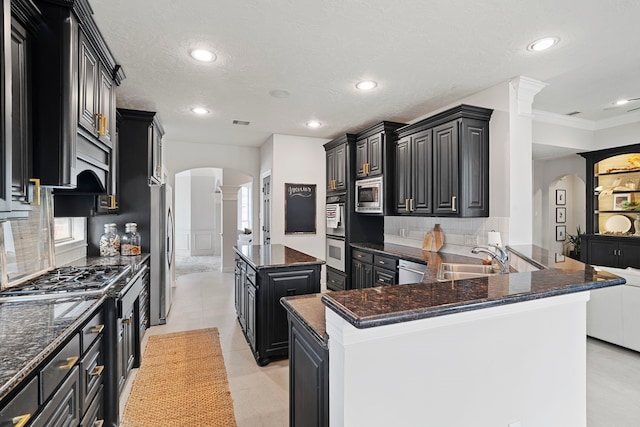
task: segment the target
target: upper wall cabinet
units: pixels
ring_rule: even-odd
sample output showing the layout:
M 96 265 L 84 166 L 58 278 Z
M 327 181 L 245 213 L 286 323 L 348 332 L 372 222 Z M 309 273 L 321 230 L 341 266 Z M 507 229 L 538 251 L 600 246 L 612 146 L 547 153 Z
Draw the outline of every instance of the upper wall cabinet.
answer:
M 87 0 L 40 0 L 36 3 L 42 12 L 45 25 L 34 41 L 34 133 L 33 137 L 34 153 L 34 168 L 43 185 L 62 188 L 93 187 L 100 193 L 105 193 L 109 187 L 110 164 L 114 155 L 112 151 L 115 134 L 115 88 L 124 78 L 124 74 L 106 45 L 92 17 L 93 13 Z M 79 185 L 78 176 L 83 172 L 82 177 L 95 181 L 90 185 Z
M 386 169 L 390 168 L 391 164 L 387 165 L 386 161 L 391 158 L 391 154 L 393 149 L 393 143 L 396 138 L 395 130 L 406 124 L 384 121 L 373 126 L 358 133 L 357 135 L 355 155 L 356 174 L 356 178 L 363 178 L 376 176 L 385 173 L 391 173 L 391 171 Z
M 40 12 L 31 0 L 13 0 L 9 8 L 9 1 L 2 1 L 3 30 L 2 37 L 2 80 L 1 85 L 3 112 L 0 118 L 2 133 L 2 142 L 0 152 L 2 163 L 0 198 L 0 218 L 22 218 L 28 216 L 32 203 L 39 203 L 37 179 L 32 176 L 32 93 L 31 89 L 32 59 L 31 44 L 40 24 Z
M 466 105 L 461 105 L 416 123 L 397 129 L 398 139 L 395 150 L 395 164 L 396 164 L 394 205 L 396 214 L 411 215 L 469 217 L 489 217 L 489 121 L 493 110 Z
M 349 152 L 349 148 L 355 139 L 355 135 L 347 134 L 324 145 L 326 153 L 326 188 L 327 194 L 345 193 L 349 182 L 349 171 L 348 164 L 350 157 Z

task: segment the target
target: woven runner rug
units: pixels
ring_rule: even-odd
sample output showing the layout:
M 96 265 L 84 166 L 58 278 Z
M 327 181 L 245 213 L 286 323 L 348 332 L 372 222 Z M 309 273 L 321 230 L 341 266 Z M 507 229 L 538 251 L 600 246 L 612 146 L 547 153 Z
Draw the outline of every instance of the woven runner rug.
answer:
M 131 393 L 125 408 L 121 427 L 195 426 L 228 427 L 236 426 L 232 400 L 227 380 L 226 371 L 219 341 L 219 334 L 216 328 L 198 330 L 150 336 L 142 360 L 141 366 L 134 380 Z

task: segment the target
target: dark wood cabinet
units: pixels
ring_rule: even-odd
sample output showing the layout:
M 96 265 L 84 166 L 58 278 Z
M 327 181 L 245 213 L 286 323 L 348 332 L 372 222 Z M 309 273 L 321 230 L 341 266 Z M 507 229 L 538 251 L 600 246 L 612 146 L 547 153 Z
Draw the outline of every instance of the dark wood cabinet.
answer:
M 289 359 L 289 425 L 293 427 L 308 426 L 325 427 L 329 425 L 329 352 L 326 343 L 319 342 L 295 316 L 289 314 L 289 340 L 290 344 Z
M 237 317 L 241 327 L 258 365 L 263 366 L 274 360 L 281 359 L 287 356 L 289 347 L 287 315 L 285 310 L 280 304 L 280 298 L 287 296 L 315 293 L 320 291 L 320 264 L 285 267 L 262 268 L 254 269 L 249 262 L 236 253 L 235 299 Z
M 383 171 L 383 163 L 384 159 L 383 146 L 383 134 L 379 133 L 372 136 L 359 139 L 356 143 L 356 153 L 355 157 L 356 161 L 356 178 L 364 178 L 370 176 L 382 175 Z
M 414 213 L 428 214 L 432 212 L 432 169 L 426 166 L 432 164 L 432 133 L 430 129 L 400 139 L 396 146 L 396 169 L 395 206 L 396 212 L 401 214 Z
M 353 289 L 361 289 L 370 287 L 392 285 L 397 284 L 397 276 L 396 272 L 397 264 L 397 259 L 383 256 L 358 249 L 352 249 L 352 276 L 351 281 Z
M 149 153 L 148 157 L 149 163 L 149 180 L 150 184 L 161 184 L 164 182 L 162 157 L 162 140 L 164 133 L 164 131 L 156 115 L 154 122 L 149 128 Z
M 32 427 L 65 427 L 78 425 L 80 421 L 80 409 L 79 400 L 80 396 L 79 385 L 79 377 L 78 373 L 79 369 L 76 365 L 71 371 L 64 382 L 56 392 L 31 424 Z
M 40 22 L 40 13 L 31 0 L 16 0 L 12 2 L 2 2 L 3 31 L 0 58 L 2 69 L 0 76 L 0 97 L 3 103 L 2 114 L 0 118 L 0 130 L 2 137 L 0 145 L 0 218 L 26 218 L 31 210 L 31 202 L 40 203 L 34 199 L 37 192 L 32 182 L 38 181 L 32 178 L 32 84 L 31 80 L 32 70 L 31 44 Z
M 345 142 L 338 145 L 326 151 L 326 165 L 327 193 L 337 193 L 346 191 L 347 185 L 347 166 L 348 156 L 347 154 L 348 146 L 345 140 Z
M 622 268 L 632 267 L 640 269 L 640 223 L 636 220 L 640 219 L 640 157 L 640 144 L 630 145 L 589 152 L 580 153 L 586 160 L 586 234 L 582 237 L 581 258 L 589 264 Z
M 398 141 L 395 148 L 396 164 L 395 198 L 394 202 L 396 214 L 409 215 L 472 217 L 489 217 L 489 120 L 493 110 L 465 105 L 461 105 L 416 123 L 398 129 Z
M 103 193 L 107 192 L 112 156 L 112 139 L 115 133 L 115 88 L 124 78 L 124 74 L 106 45 L 92 17 L 92 12 L 87 0 L 63 2 L 52 0 L 40 0 L 38 6 L 42 13 L 47 33 L 41 32 L 34 40 L 33 46 L 34 58 L 34 133 L 33 137 L 34 155 L 34 174 L 40 178 L 42 184 L 59 188 L 77 188 L 82 192 Z
M 34 416 L 38 409 L 39 396 L 38 376 L 28 382 L 24 387 L 22 387 L 15 397 L 11 398 L 7 404 L 0 410 L 0 426 L 13 426 L 21 422 L 26 426 L 26 422 Z
M 337 291 L 346 289 L 347 277 L 344 273 L 338 271 L 327 267 L 326 272 L 326 281 L 327 289 Z

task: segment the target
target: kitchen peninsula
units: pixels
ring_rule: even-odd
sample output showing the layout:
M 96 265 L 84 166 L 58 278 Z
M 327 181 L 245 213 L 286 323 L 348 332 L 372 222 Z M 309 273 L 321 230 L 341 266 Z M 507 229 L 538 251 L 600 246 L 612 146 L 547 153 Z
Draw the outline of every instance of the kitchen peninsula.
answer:
M 325 261 L 280 244 L 271 245 L 242 245 L 234 248 L 236 254 L 235 277 L 235 304 L 238 320 L 258 365 L 263 366 L 274 360 L 286 358 L 288 353 L 288 329 L 286 312 L 279 303 L 280 297 L 316 293 L 320 292 L 320 280 L 321 266 Z
M 456 281 L 438 281 L 435 276 L 440 263 L 450 255 L 424 252 L 427 270 L 421 283 L 326 293 L 321 298 L 306 296 L 282 300 L 293 322 L 303 326 L 308 341 L 327 352 L 329 393 L 319 392 L 328 399 L 329 424 L 333 426 L 365 425 L 372 426 L 396 425 L 497 426 L 586 426 L 586 305 L 590 290 L 625 283 L 622 278 L 534 246 L 509 247 L 511 259 L 520 262 L 518 272 Z M 300 365 L 300 354 L 292 347 L 291 366 Z M 397 245 L 379 245 L 384 253 L 401 250 Z M 457 262 L 480 263 L 480 259 L 456 256 Z M 291 401 L 292 420 L 299 415 L 292 412 L 305 407 Z M 290 387 L 295 387 L 298 372 L 291 371 Z M 291 397 L 296 399 L 304 393 L 299 390 Z

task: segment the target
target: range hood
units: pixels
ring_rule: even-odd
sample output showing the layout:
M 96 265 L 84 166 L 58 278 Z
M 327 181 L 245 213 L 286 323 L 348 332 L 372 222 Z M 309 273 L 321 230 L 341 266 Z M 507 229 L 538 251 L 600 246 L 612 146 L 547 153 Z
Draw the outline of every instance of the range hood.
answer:
M 77 175 L 77 185 L 75 189 L 58 188 L 54 189 L 54 217 L 86 217 L 95 215 L 99 196 L 106 196 L 106 190 L 94 172 L 89 170 L 85 170 Z

